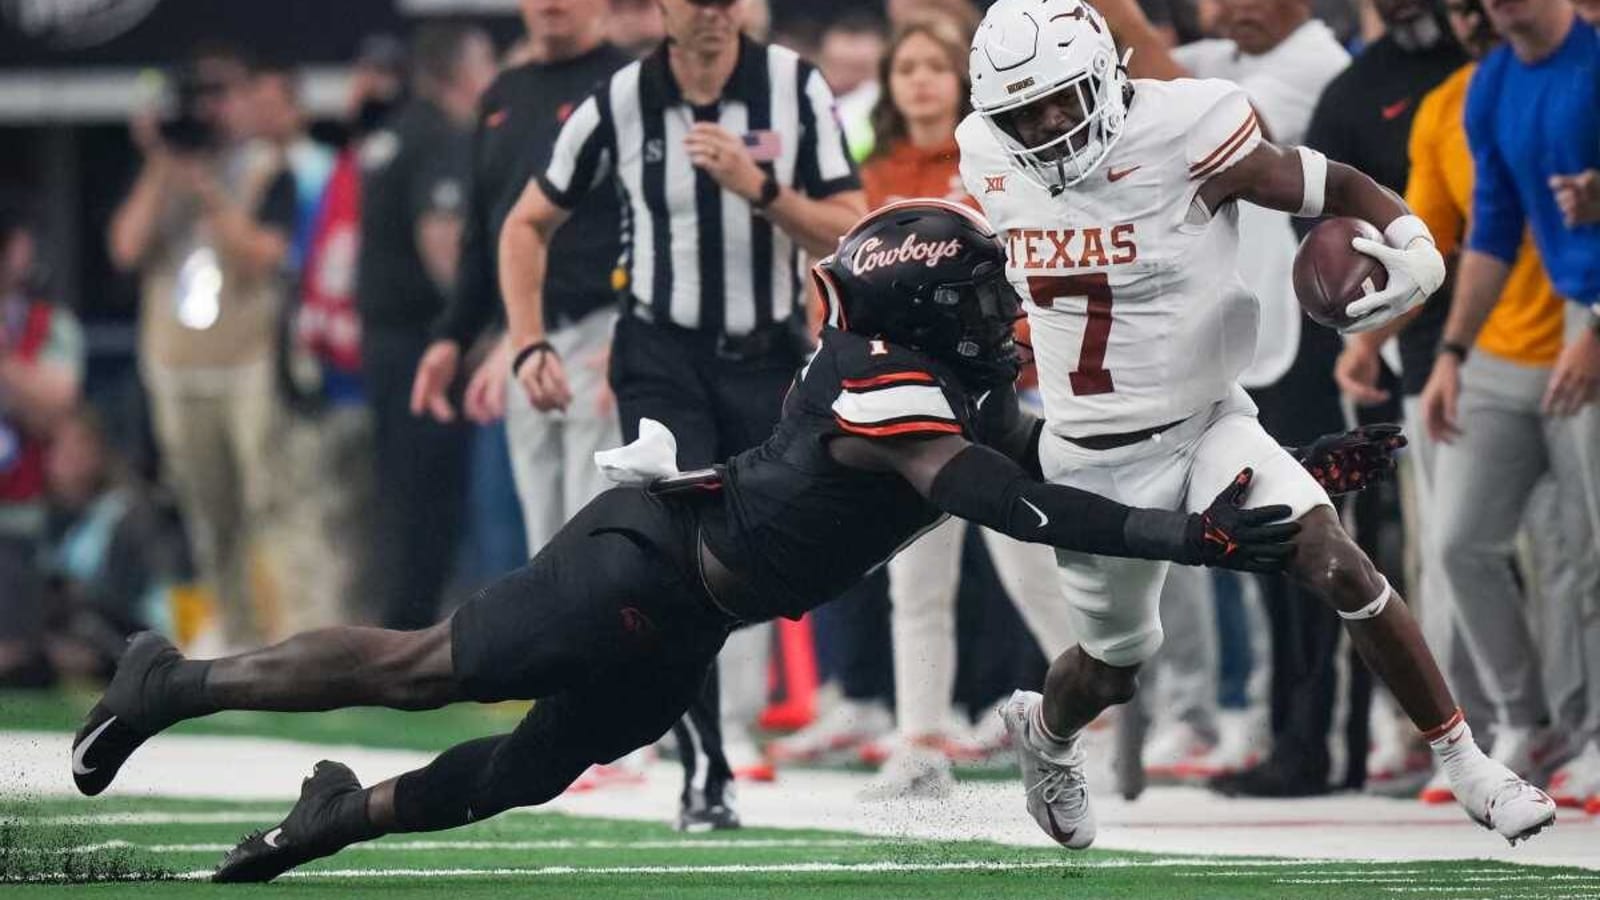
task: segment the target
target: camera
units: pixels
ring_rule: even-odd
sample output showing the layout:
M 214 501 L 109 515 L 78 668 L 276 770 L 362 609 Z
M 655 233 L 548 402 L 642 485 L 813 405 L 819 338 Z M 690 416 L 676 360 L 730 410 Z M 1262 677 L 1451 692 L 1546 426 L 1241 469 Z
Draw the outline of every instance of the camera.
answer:
M 191 65 L 174 72 L 169 80 L 170 90 L 166 113 L 160 121 L 159 132 L 162 139 L 170 148 L 179 153 L 200 153 L 214 148 L 220 143 L 212 112 L 205 108 L 225 89 L 224 85 L 205 80 Z

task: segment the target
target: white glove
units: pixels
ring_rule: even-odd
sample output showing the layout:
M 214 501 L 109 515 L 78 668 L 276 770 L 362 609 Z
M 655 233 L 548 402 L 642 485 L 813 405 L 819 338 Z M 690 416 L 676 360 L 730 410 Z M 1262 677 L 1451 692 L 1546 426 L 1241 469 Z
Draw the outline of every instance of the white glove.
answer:
M 647 485 L 659 479 L 680 474 L 676 463 L 677 449 L 675 437 L 665 425 L 653 419 L 642 418 L 640 422 L 639 439 L 622 447 L 594 453 L 594 460 L 597 467 L 608 480 L 621 485 Z
M 1415 216 L 1403 216 L 1386 229 L 1386 244 L 1360 237 L 1352 239 L 1352 249 L 1379 260 L 1387 272 L 1387 286 L 1348 305 L 1345 312 L 1356 321 L 1341 330 L 1345 335 L 1377 329 L 1420 305 L 1442 285 L 1445 277 L 1445 264 L 1425 226 Z

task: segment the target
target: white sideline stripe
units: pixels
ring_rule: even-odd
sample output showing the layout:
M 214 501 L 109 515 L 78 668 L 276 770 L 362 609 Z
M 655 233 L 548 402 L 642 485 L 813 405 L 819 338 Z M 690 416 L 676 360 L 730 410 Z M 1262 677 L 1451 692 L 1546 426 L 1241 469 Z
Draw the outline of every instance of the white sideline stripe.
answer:
M 635 841 L 562 839 L 538 841 L 405 841 L 362 843 L 349 846 L 344 851 L 467 851 L 596 850 L 629 849 L 638 850 L 838 848 L 848 848 L 912 843 L 891 840 L 851 839 L 654 840 Z M 86 853 L 112 849 L 132 849 L 157 853 L 226 852 L 236 846 L 230 843 L 144 844 L 121 840 L 108 841 L 65 848 L 13 848 L 22 852 L 38 854 L 65 853 Z
M 1471 876 L 1459 877 L 1453 872 L 1441 879 L 1454 884 L 1467 884 L 1513 882 L 1532 882 L 1541 883 L 1554 882 L 1590 884 L 1600 885 L 1600 876 L 1586 876 L 1559 874 L 1530 874 L 1487 876 Z M 1318 878 L 1277 878 L 1272 881 L 1278 884 L 1313 885 L 1324 884 L 1411 884 L 1414 878 L 1389 877 L 1389 873 L 1376 873 L 1371 876 L 1357 876 Z

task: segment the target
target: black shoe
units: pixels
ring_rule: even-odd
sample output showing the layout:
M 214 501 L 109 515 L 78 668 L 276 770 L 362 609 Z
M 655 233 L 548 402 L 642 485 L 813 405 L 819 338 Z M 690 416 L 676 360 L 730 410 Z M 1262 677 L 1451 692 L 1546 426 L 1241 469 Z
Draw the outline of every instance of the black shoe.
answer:
M 152 632 L 144 632 L 131 639 L 118 664 L 115 675 L 100 700 L 89 712 L 73 740 L 71 765 L 74 782 L 81 793 L 90 796 L 98 795 L 108 787 L 128 758 L 141 744 L 160 731 L 179 721 L 179 717 L 169 710 L 163 692 L 166 671 L 184 659 L 178 650 L 164 638 Z
M 249 834 L 225 856 L 212 878 L 216 883 L 264 883 L 291 869 L 310 861 L 332 855 L 351 843 L 373 837 L 365 812 L 366 799 L 356 775 L 344 764 L 325 760 L 317 763 L 311 776 L 303 781 L 300 798 L 285 819 L 275 827 Z
M 1303 766 L 1292 764 L 1274 755 L 1255 767 L 1238 772 L 1216 776 L 1208 781 L 1208 787 L 1216 793 L 1232 797 L 1288 798 L 1325 795 L 1332 792 L 1325 773 L 1318 773 Z
M 682 804 L 675 828 L 681 832 L 696 833 L 712 831 L 740 829 L 742 825 L 737 814 L 728 804 L 719 802 L 711 804 Z

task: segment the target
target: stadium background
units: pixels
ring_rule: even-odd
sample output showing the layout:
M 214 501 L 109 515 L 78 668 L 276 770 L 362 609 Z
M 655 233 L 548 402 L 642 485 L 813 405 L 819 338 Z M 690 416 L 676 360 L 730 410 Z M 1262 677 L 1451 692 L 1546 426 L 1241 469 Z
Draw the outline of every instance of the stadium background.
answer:
M 1592 818 L 1566 817 L 1554 841 L 1511 854 L 1459 820 L 1458 812 L 1357 793 L 1297 801 L 1219 800 L 1196 785 L 1156 788 L 1137 803 L 1108 800 L 1109 849 L 1065 860 L 1028 831 L 1005 762 L 963 764 L 959 791 L 947 800 L 862 808 L 854 799 L 865 765 L 853 753 L 780 769 L 776 783 L 745 785 L 741 810 L 756 827 L 722 840 L 677 837 L 663 826 L 676 785 L 670 766 L 645 764 L 642 785 L 608 786 L 563 797 L 553 815 L 516 815 L 457 836 L 459 844 L 393 841 L 324 867 L 326 890 L 440 891 L 486 896 L 544 888 L 569 896 L 956 896 L 1035 896 L 1041 890 L 1070 891 L 1080 896 L 1373 896 L 1428 891 L 1427 896 L 1593 896 L 1600 888 Z M 404 35 L 433 20 L 486 26 L 503 52 L 523 33 L 514 0 L 300 0 L 222 4 L 206 0 L 0 0 L 0 206 L 24 207 L 35 228 L 48 295 L 82 320 L 88 353 L 83 395 L 108 418 L 115 448 L 148 477 L 157 469 L 136 372 L 137 280 L 115 272 L 106 250 L 105 230 L 139 163 L 127 117 L 160 90 L 159 81 L 199 42 L 221 40 L 298 71 L 314 137 L 342 115 L 349 58 L 369 34 Z M 112 878 L 199 874 L 246 825 L 275 815 L 320 745 L 360 748 L 373 768 L 399 770 L 445 745 L 505 726 L 519 709 L 456 709 L 418 719 L 380 712 L 322 716 L 309 723 L 265 714 L 229 714 L 179 729 L 192 743 L 149 758 L 150 775 L 98 805 L 59 797 L 65 756 L 51 738 L 73 728 L 94 680 L 69 676 L 62 687 L 0 692 L 0 746 L 9 762 L 0 776 L 0 880 L 47 881 L 65 875 Z M 977 541 L 967 542 L 962 590 L 961 680 L 957 696 L 974 711 L 1015 673 L 1005 655 L 1024 638 Z M 765 724 L 788 730 L 815 715 L 810 653 L 811 636 L 781 633 Z M 846 0 L 771 0 L 771 36 L 812 55 L 829 24 L 879 6 Z M 1416 570 L 1400 511 L 1400 491 L 1391 487 L 1366 500 L 1369 542 L 1396 571 Z M 1353 53 L 1382 32 L 1371 5 L 1332 0 L 1314 6 Z M 193 632 L 208 618 L 206 592 L 182 583 L 167 594 L 176 628 Z M 1153 20 L 1205 23 L 1210 13 L 1178 2 L 1145 5 Z M 258 764 L 243 778 L 206 757 L 238 746 L 242 740 Z M 1224 655 L 1223 686 L 1264 678 L 1260 646 L 1255 665 Z M 455 588 L 473 584 L 494 566 L 468 550 Z M 153 885 L 102 890 L 169 896 L 201 886 Z M 1410 771 L 1388 793 L 1413 794 L 1427 774 Z M 1096 736 L 1098 756 L 1115 755 L 1109 728 Z M 70 895 L 41 885 L 8 890 Z M 1509 861 L 1561 866 L 1533 870 Z M 826 675 L 829 647 L 817 648 Z M 1399 418 L 1393 407 L 1370 418 Z

